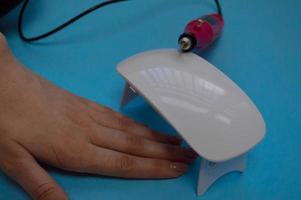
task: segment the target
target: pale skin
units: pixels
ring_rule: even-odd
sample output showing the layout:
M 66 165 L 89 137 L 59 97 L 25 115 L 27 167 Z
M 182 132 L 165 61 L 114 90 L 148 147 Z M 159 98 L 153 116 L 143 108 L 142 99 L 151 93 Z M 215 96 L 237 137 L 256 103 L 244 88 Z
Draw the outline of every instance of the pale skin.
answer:
M 108 108 L 73 94 L 56 86 L 27 69 L 13 56 L 4 37 L 0 32 L 0 167 L 2 171 L 22 186 L 27 193 L 35 200 L 63 200 L 68 199 L 67 195 L 63 190 L 48 174 L 39 163 L 44 163 L 62 169 L 82 173 L 127 178 L 150 178 L 155 179 L 179 177 L 187 170 L 188 166 L 197 156 L 193 150 L 181 147 L 179 138 L 170 136 L 156 132 L 143 125 L 136 123 L 132 120 Z

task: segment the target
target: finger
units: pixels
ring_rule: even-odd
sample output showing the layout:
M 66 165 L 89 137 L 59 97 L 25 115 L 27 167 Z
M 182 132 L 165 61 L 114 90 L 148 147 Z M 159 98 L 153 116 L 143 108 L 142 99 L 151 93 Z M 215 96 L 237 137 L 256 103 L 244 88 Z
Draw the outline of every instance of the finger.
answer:
M 185 149 L 177 145 L 166 144 L 154 141 L 132 134 L 127 134 L 119 130 L 109 128 L 105 127 L 98 127 L 97 131 L 90 133 L 91 137 L 90 138 L 92 143 L 98 146 L 114 150 L 121 152 L 143 157 L 154 158 L 169 160 L 173 161 L 191 163 L 198 155 L 191 149 Z
M 35 200 L 68 200 L 67 196 L 65 193 L 58 185 L 47 173 L 44 169 L 42 169 L 33 157 L 22 147 L 16 143 L 12 143 L 6 148 L 6 152 L 1 152 L 0 158 L 0 166 L 3 171 L 9 176 L 22 186 L 29 195 Z
M 92 120 L 101 125 L 125 131 L 128 133 L 136 134 L 136 135 L 147 138 L 151 140 L 159 141 L 161 142 L 173 144 L 177 144 L 178 145 L 182 143 L 182 139 L 178 137 L 173 136 L 169 136 L 150 129 L 144 125 L 136 123 L 131 119 L 119 113 L 114 111 L 111 109 L 107 107 L 102 106 L 92 101 L 86 99 L 79 96 L 76 97 L 83 103 L 90 108 L 91 113 L 90 116 Z
M 136 123 L 132 120 L 126 117 L 122 116 L 106 115 L 96 113 L 93 110 L 91 115 L 90 113 L 90 117 L 98 124 L 102 126 L 103 126 L 120 130 L 129 134 L 133 134 L 142 137 L 152 140 L 160 142 L 179 145 L 183 141 L 179 138 L 174 136 L 168 136 L 152 130 L 143 125 Z
M 154 179 L 165 178 L 172 178 L 177 177 L 183 174 L 188 169 L 188 165 L 183 163 L 169 161 L 167 160 L 154 159 L 138 157 L 107 149 L 95 146 L 96 145 L 91 144 L 88 151 L 84 153 L 86 153 L 86 158 L 87 158 L 85 166 L 81 169 L 77 169 L 82 172 L 102 175 L 127 178 L 150 178 Z

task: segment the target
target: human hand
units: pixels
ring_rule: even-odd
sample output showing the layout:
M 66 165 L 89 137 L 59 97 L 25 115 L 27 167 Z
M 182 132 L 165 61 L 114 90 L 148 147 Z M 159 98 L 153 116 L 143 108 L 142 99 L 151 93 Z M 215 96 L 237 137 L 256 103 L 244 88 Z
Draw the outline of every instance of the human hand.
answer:
M 83 173 L 90 173 L 100 175 L 128 178 L 171 178 L 181 176 L 187 169 L 187 165 L 193 161 L 197 155 L 193 150 L 179 147 L 181 140 L 175 137 L 164 135 L 151 130 L 145 126 L 136 123 L 130 119 L 108 108 L 104 107 L 57 87 L 23 67 L 11 53 L 6 44 L 4 38 L 0 32 L 0 168 L 9 176 L 21 185 L 34 200 L 62 200 L 67 199 L 67 195 L 39 164 L 38 162 L 45 163 L 58 168 Z

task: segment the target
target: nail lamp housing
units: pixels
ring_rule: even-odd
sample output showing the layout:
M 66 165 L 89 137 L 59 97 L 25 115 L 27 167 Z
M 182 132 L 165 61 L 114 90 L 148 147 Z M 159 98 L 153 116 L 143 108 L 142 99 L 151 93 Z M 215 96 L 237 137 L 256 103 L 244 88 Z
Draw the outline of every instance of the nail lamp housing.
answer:
M 226 173 L 233 171 L 244 171 L 246 160 L 246 153 L 253 147 L 262 140 L 265 134 L 265 123 L 260 113 L 254 104 L 246 94 L 231 80 L 224 74 L 211 64 L 194 53 L 181 53 L 176 50 L 170 49 L 159 50 L 142 53 L 131 57 L 119 64 L 117 69 L 127 82 L 124 91 L 121 103 L 122 107 L 138 94 L 144 97 L 149 103 L 185 140 L 202 158 L 198 188 L 198 195 L 203 194 L 213 182 Z

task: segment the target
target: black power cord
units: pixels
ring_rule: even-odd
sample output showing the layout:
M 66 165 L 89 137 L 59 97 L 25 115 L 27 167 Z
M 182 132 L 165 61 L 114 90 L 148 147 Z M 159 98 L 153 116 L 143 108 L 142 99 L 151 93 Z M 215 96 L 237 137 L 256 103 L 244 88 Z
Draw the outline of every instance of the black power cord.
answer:
M 23 28 L 22 24 L 23 24 L 24 13 L 26 9 L 29 2 L 29 0 L 25 0 L 20 12 L 19 16 L 18 25 L 18 31 L 20 38 L 24 41 L 28 42 L 32 42 L 40 40 L 50 36 L 58 32 L 73 23 L 85 16 L 96 10 L 111 4 L 128 1 L 129 0 L 108 0 L 104 2 L 98 4 L 84 11 L 78 15 L 70 19 L 64 23 L 53 29 L 43 34 L 36 36 L 32 37 L 28 37 L 24 35 Z M 220 4 L 218 0 L 215 0 L 215 5 L 216 3 L 218 14 L 222 14 L 221 8 Z
M 126 0 L 111 0 L 100 3 L 84 11 L 78 15 L 70 19 L 64 23 L 53 29 L 43 34 L 33 37 L 27 37 L 24 35 L 22 26 L 23 22 L 23 18 L 25 10 L 29 2 L 29 0 L 25 0 L 25 1 L 21 9 L 19 16 L 18 25 L 18 29 L 19 35 L 21 39 L 27 42 L 31 42 L 40 40 L 50 36 L 58 32 L 76 21 L 85 16 L 96 10 L 111 4 L 128 1 Z
M 215 3 L 217 7 L 218 14 L 222 15 L 222 11 L 221 6 L 219 2 L 219 0 L 215 0 Z

